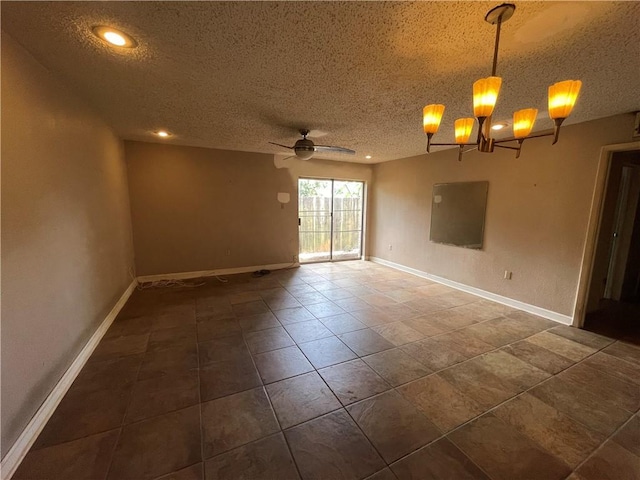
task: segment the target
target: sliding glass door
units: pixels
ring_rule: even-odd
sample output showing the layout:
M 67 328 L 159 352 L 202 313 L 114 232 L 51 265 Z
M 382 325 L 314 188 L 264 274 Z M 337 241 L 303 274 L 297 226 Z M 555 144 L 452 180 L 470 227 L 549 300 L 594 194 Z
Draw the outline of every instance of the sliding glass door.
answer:
M 299 209 L 299 258 L 301 263 L 340 260 L 359 259 L 362 255 L 362 240 L 364 183 L 352 181 L 313 179 L 304 179 L 300 178 L 298 187 L 299 197 L 298 201 Z

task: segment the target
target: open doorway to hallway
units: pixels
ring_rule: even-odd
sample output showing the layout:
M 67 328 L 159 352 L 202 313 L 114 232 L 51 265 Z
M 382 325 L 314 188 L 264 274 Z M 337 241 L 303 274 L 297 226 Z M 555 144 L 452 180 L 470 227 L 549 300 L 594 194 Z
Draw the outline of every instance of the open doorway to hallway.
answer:
M 613 153 L 611 160 L 600 224 L 592 275 L 589 289 L 584 327 L 589 330 L 625 338 L 640 343 L 640 149 Z

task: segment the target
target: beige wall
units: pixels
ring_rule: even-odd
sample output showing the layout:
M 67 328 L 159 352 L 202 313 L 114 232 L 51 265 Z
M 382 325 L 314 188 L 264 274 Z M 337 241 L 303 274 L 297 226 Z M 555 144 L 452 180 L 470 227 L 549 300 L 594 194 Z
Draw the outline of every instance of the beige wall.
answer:
M 109 128 L 52 75 L 7 35 L 2 32 L 2 172 L 2 335 L 1 352 L 2 396 L 2 455 L 3 457 L 70 364 L 131 282 L 128 271 L 133 259 L 126 173 L 122 144 Z
M 562 128 L 559 143 L 552 147 L 548 138 L 526 140 L 520 159 L 515 160 L 513 152 L 500 150 L 492 154 L 466 153 L 462 162 L 457 162 L 457 151 L 450 150 L 379 164 L 375 166 L 371 202 L 370 255 L 566 315 L 572 314 L 600 150 L 603 145 L 630 142 L 633 122 L 633 115 L 622 115 Z M 474 181 L 489 180 L 489 188 L 483 250 L 474 250 L 429 243 L 429 229 L 432 185 L 436 183 Z M 504 270 L 513 271 L 513 280 L 503 280 Z
M 276 168 L 273 155 L 139 142 L 125 142 L 130 192 L 137 274 L 148 275 L 209 270 L 286 263 L 291 263 L 298 252 L 297 197 L 297 178 L 303 176 L 371 181 L 372 166 L 340 162 L 313 160 L 304 162 L 294 159 L 286 162 L 288 168 Z M 276 197 L 278 192 L 290 192 L 291 202 L 282 208 Z

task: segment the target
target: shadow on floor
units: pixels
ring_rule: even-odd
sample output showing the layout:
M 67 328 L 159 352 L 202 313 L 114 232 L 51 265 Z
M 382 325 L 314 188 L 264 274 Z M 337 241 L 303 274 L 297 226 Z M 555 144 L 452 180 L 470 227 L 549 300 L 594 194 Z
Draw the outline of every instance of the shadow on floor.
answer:
M 596 333 L 612 338 L 629 342 L 640 346 L 640 303 L 631 303 L 611 301 L 603 301 L 599 310 L 587 314 L 584 329 Z

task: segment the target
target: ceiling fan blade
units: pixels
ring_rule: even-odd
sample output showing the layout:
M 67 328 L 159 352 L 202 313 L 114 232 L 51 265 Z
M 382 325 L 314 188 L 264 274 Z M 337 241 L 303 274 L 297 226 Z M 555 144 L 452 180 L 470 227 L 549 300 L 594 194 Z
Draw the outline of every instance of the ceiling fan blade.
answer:
M 273 142 L 268 142 L 268 143 L 285 148 L 290 149 L 294 149 L 294 147 L 292 146 L 288 146 Z
M 356 152 L 353 150 L 342 147 L 332 146 L 319 145 L 315 145 L 314 147 L 315 151 L 322 152 L 347 154 L 354 155 Z

